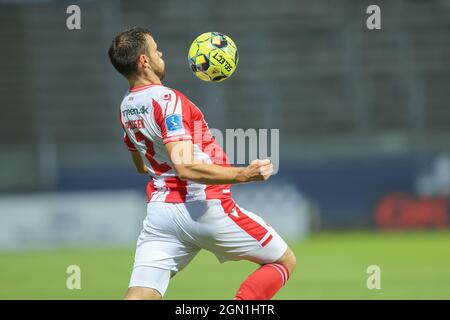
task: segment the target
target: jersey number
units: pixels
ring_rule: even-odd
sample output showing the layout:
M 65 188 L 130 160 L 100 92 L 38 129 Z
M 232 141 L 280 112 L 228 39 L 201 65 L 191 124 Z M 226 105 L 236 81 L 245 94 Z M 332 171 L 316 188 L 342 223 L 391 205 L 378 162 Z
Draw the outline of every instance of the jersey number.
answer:
M 139 132 L 135 132 L 135 135 L 137 142 L 144 141 L 146 148 L 146 155 L 145 153 L 146 158 L 150 163 L 154 171 L 157 175 L 160 175 L 172 169 L 171 168 L 166 162 L 161 163 L 157 162 L 154 158 L 155 153 L 153 143 L 142 134 L 142 132 L 138 131 Z

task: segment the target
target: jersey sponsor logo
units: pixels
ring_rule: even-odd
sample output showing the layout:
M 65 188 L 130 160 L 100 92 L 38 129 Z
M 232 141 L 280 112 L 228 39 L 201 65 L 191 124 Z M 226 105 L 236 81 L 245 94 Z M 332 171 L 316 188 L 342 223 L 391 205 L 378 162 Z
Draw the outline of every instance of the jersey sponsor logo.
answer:
M 135 107 L 127 109 L 122 111 L 122 114 L 123 116 L 138 115 L 148 114 L 148 107 L 144 106 L 139 107 L 141 108 L 135 108 Z
M 177 114 L 170 114 L 172 115 L 168 115 L 165 119 L 165 123 L 167 128 L 168 133 L 171 132 L 169 133 L 177 132 L 183 129 L 182 120 L 182 119 L 181 115 Z

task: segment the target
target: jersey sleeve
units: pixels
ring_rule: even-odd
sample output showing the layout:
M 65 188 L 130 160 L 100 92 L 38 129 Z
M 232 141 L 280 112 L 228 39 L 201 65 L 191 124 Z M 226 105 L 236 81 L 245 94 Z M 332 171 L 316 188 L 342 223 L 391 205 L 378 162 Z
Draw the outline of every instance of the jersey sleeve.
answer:
M 123 141 L 125 145 L 129 151 L 138 151 L 132 141 L 131 141 L 126 133 L 124 133 L 124 136 Z
M 156 122 L 160 128 L 163 142 L 165 144 L 176 141 L 183 141 L 192 140 L 191 120 L 191 106 L 189 101 L 185 96 L 178 92 L 172 90 L 168 90 L 158 99 L 153 99 L 154 114 Z

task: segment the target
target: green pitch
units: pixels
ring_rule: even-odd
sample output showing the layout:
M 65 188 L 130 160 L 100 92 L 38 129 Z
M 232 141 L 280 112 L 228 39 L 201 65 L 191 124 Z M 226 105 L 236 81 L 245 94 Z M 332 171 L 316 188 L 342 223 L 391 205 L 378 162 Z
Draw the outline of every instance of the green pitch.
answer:
M 450 299 L 450 231 L 436 232 L 392 233 L 360 232 L 315 234 L 302 242 L 290 244 L 297 256 L 298 263 L 296 271 L 286 286 L 277 294 L 276 299 Z M 115 249 L 65 249 L 27 252 L 0 252 L 0 299 L 121 299 L 127 287 L 135 248 Z M 165 299 L 231 299 L 242 280 L 255 269 L 255 265 L 247 262 L 230 262 L 220 265 L 212 254 L 202 251 L 187 268 L 172 279 Z M 66 268 L 70 265 L 78 265 L 81 269 L 81 290 L 66 290 Z M 368 276 L 366 272 L 368 265 L 378 265 L 381 269 L 381 290 L 368 290 L 366 286 Z

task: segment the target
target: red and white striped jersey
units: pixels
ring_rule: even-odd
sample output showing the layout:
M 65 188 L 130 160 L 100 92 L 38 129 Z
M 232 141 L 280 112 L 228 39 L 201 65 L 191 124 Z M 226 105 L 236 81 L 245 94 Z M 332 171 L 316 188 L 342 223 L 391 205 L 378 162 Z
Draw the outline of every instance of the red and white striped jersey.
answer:
M 230 165 L 227 157 L 223 150 L 216 142 L 209 129 L 202 113 L 192 102 L 179 92 L 161 85 L 149 84 L 130 88 L 122 101 L 120 108 L 120 119 L 124 134 L 124 142 L 130 151 L 138 151 L 149 170 L 150 180 L 147 186 L 148 201 L 156 201 L 177 203 L 197 200 L 218 199 L 225 199 L 231 197 L 230 185 L 205 185 L 190 181 L 181 180 L 177 175 L 165 148 L 167 142 L 189 140 L 193 141 L 195 159 L 224 166 Z

